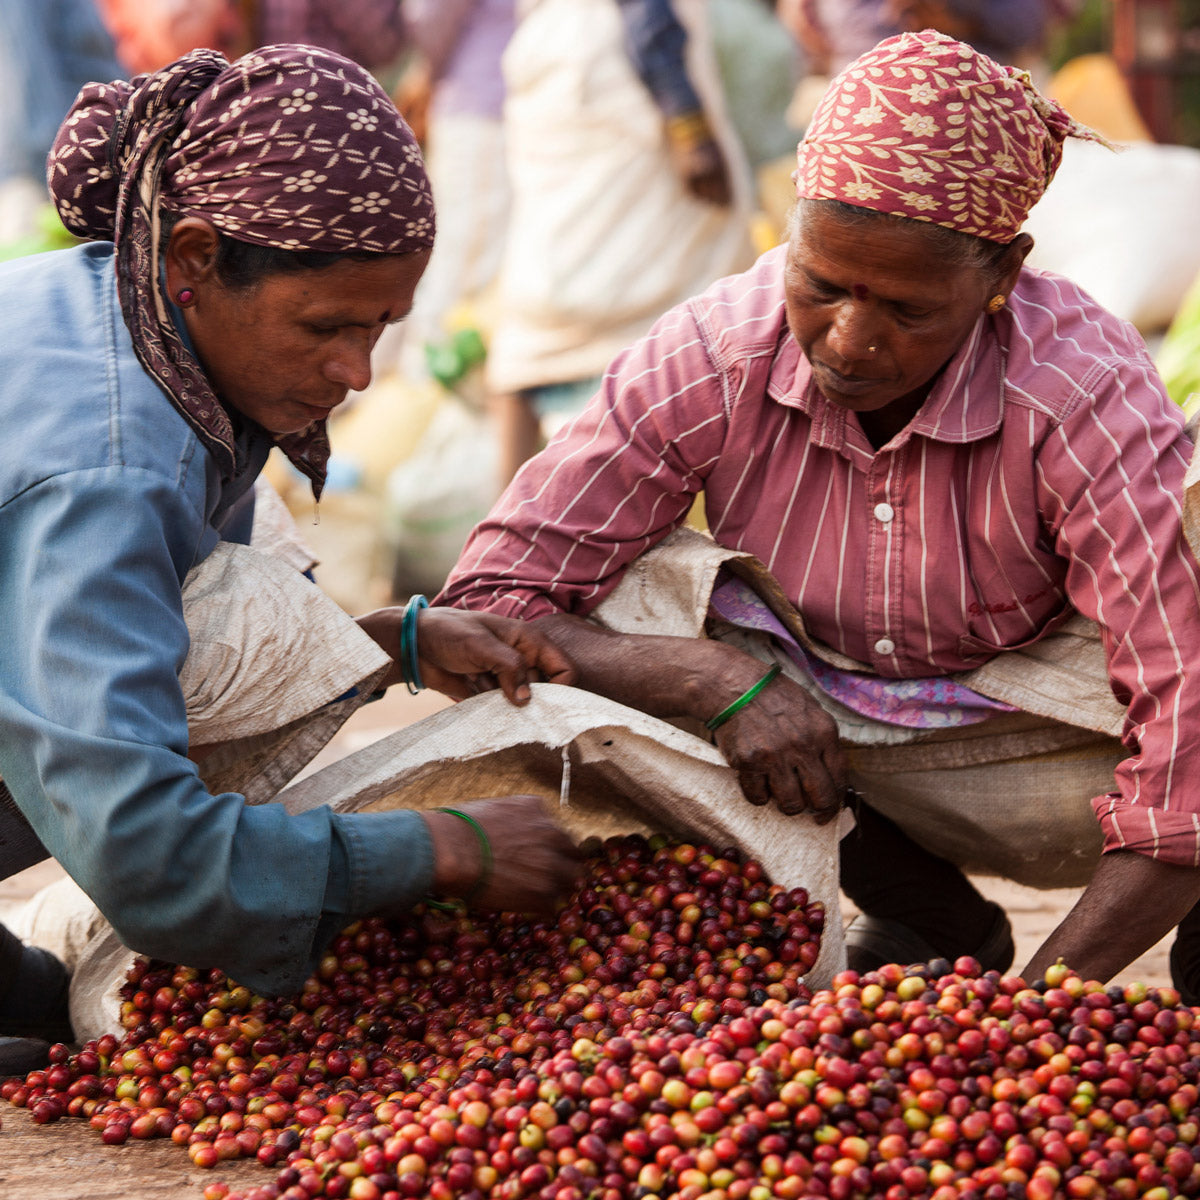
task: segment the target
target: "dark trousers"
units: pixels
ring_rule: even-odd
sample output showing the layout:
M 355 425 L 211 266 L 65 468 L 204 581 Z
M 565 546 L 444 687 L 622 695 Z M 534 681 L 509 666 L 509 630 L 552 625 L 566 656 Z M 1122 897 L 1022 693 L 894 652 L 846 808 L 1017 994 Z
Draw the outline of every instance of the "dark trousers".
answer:
M 900 922 L 950 961 L 963 954 L 975 956 L 995 928 L 998 917 L 997 906 L 982 896 L 959 867 L 919 846 L 892 821 L 859 800 L 855 808 L 857 827 L 840 842 L 841 888 L 846 895 L 865 915 Z
M 72 1036 L 69 1021 L 69 977 L 61 962 L 46 950 L 26 946 L 7 927 L 0 925 L 0 1036 L 36 1037 L 51 1041 L 70 1041 Z
M 861 911 L 875 917 L 899 921 L 950 960 L 960 955 L 975 955 L 996 921 L 996 906 L 985 899 L 956 865 L 920 847 L 890 820 L 860 801 L 854 809 L 859 825 L 840 843 L 841 888 Z M 1186 1004 L 1200 1005 L 1200 903 L 1181 920 L 1170 953 L 1171 979 Z

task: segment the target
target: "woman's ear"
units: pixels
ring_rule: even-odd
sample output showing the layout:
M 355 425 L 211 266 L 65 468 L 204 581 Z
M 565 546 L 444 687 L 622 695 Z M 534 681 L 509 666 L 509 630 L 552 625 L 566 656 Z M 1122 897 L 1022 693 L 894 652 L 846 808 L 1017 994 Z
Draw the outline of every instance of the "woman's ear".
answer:
M 164 255 L 167 294 L 173 299 L 182 291 L 189 290 L 194 294 L 205 282 L 213 277 L 221 237 L 211 222 L 199 217 L 183 217 L 172 227 Z
M 1026 259 L 1034 245 L 1034 239 L 1028 233 L 1019 233 L 1010 244 L 999 265 L 997 290 L 1005 296 L 1012 291 Z

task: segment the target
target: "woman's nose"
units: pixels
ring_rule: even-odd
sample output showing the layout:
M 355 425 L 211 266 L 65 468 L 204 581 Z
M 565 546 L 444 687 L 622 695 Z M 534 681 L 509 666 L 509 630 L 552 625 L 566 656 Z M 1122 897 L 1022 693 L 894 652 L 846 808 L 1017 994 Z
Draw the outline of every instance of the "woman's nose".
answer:
M 845 362 L 859 361 L 873 356 L 879 340 L 877 331 L 868 306 L 853 301 L 840 307 L 829 328 L 827 341 L 831 349 Z
M 347 336 L 339 341 L 334 353 L 326 363 L 325 374 L 330 381 L 344 386 L 353 391 L 362 391 L 370 384 L 372 376 L 371 353 L 374 341 L 365 330 L 347 331 Z

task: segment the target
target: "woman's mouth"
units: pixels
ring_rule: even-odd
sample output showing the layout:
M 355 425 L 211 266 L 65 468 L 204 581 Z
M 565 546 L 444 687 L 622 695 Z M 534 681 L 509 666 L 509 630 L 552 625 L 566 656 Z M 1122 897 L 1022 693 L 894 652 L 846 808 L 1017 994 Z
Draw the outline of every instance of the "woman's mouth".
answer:
M 883 381 L 877 378 L 843 374 L 827 364 L 820 363 L 816 365 L 818 372 L 818 381 L 822 383 L 822 391 L 827 393 L 831 391 L 836 394 L 846 396 L 862 396 L 877 388 Z
M 334 403 L 330 405 L 313 405 L 298 400 L 299 407 L 314 421 L 326 419 L 338 405 L 340 401 Z

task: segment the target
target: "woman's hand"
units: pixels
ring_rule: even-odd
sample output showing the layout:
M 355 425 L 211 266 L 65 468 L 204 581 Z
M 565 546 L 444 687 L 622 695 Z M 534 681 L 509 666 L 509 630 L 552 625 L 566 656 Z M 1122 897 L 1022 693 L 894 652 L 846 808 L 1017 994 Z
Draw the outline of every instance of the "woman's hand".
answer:
M 547 815 L 542 799 L 532 795 L 515 795 L 453 804 L 479 824 L 488 842 L 487 866 L 481 837 L 468 821 L 451 813 L 435 810 L 422 813 L 434 841 L 434 888 L 439 894 L 471 898 L 471 906 L 552 916 L 560 900 L 573 888 L 581 872 L 580 852 L 565 831 Z
M 529 683 L 539 681 L 570 685 L 577 675 L 570 659 L 530 623 L 494 615 L 447 608 L 424 609 L 417 621 L 418 650 L 423 682 L 455 700 L 500 687 L 511 703 L 523 705 L 530 699 Z
M 716 743 L 739 777 L 740 785 L 749 802 L 760 806 L 772 802 L 786 815 L 812 811 L 823 824 L 837 815 L 846 792 L 846 763 L 834 720 L 797 684 L 781 674 L 715 731 Z M 767 668 L 754 659 L 759 679 Z M 749 679 L 747 689 L 757 680 Z
M 536 627 L 546 629 L 571 657 L 578 671 L 577 685 L 660 718 L 688 717 L 706 723 L 745 693 L 768 672 L 768 665 L 739 649 L 714 639 L 614 633 L 569 613 L 540 618 Z M 780 675 L 715 731 L 717 745 L 738 774 L 742 789 L 753 804 L 773 803 L 787 815 L 811 811 L 824 821 L 834 818 L 846 795 L 847 769 L 835 722 L 800 685 Z
M 458 700 L 499 687 L 513 704 L 524 705 L 530 698 L 529 683 L 543 681 L 571 685 L 577 676 L 571 660 L 532 624 L 499 616 L 447 608 L 422 609 L 416 621 L 417 645 L 422 683 Z M 400 630 L 404 608 L 383 608 L 358 618 L 358 624 L 393 658 L 393 667 L 384 680 L 385 687 L 401 681 Z

